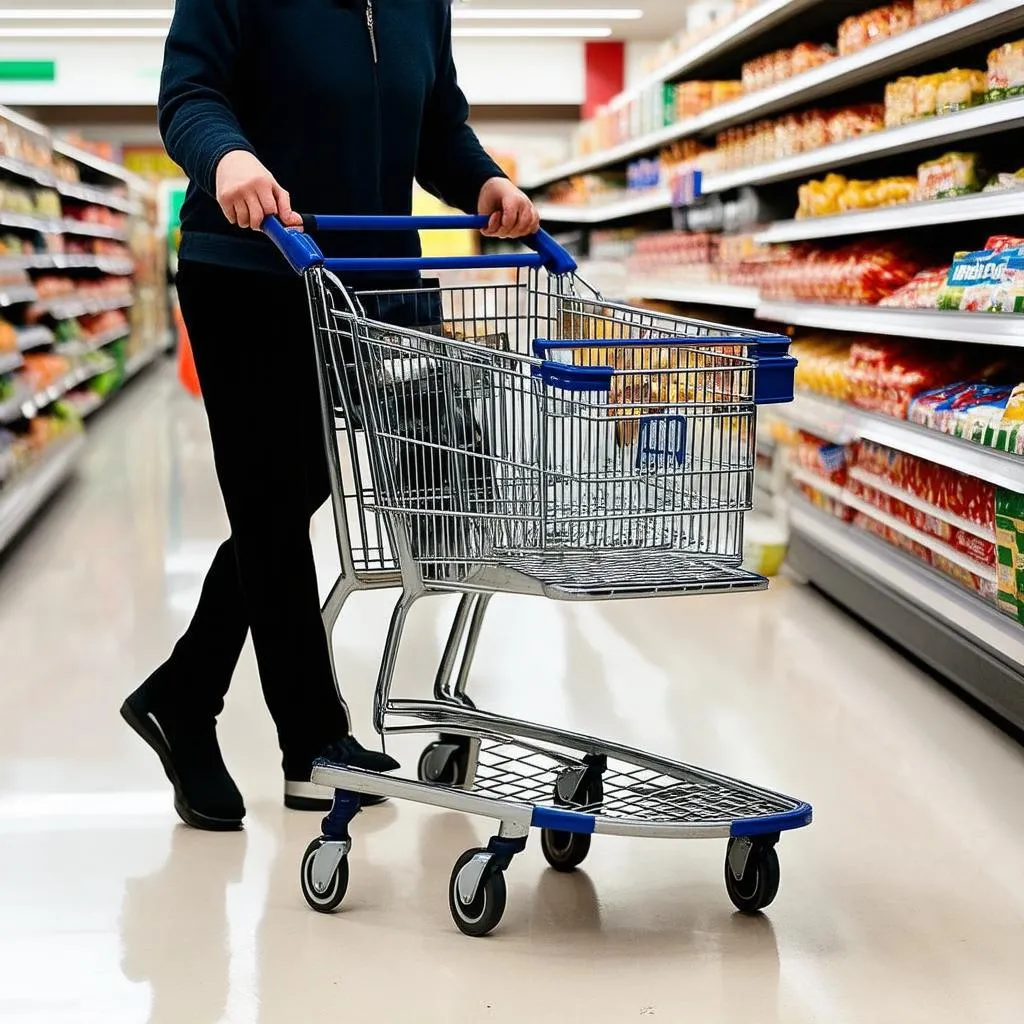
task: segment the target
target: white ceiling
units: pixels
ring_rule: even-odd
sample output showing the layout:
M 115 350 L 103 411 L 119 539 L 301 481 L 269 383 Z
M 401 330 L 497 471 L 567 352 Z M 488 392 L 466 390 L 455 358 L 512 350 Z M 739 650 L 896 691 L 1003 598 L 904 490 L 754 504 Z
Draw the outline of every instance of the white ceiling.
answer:
M 509 9 L 521 10 L 580 9 L 594 12 L 596 16 L 583 19 L 552 19 L 496 21 L 459 17 L 455 24 L 468 27 L 512 29 L 531 26 L 588 27 L 607 27 L 612 29 L 614 38 L 659 41 L 678 30 L 685 20 L 685 9 L 691 5 L 720 4 L 729 0 L 548 0 L 461 0 L 466 10 Z M 151 31 L 159 29 L 164 22 L 131 17 L 130 11 L 170 11 L 174 0 L 30 0 L 3 0 L 0 4 L 0 37 L 6 34 L 24 35 L 25 31 L 88 28 L 93 35 L 104 29 L 118 30 L 146 28 Z M 643 17 L 637 20 L 619 20 L 601 19 L 596 12 L 607 8 L 643 10 Z M 52 17 L 53 11 L 82 11 L 82 17 L 70 19 Z M 125 11 L 125 17 L 95 19 L 97 11 Z M 10 19 L 14 11 L 24 12 L 25 18 Z

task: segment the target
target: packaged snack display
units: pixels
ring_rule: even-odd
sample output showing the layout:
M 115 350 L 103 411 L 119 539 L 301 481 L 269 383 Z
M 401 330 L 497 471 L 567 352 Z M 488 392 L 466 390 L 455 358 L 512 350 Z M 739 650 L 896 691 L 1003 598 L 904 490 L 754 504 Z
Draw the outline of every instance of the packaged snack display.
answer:
M 918 179 L 913 177 L 893 177 L 869 181 L 848 180 L 842 175 L 830 174 L 824 180 L 808 182 L 798 188 L 799 206 L 796 219 L 837 214 L 853 210 L 874 208 L 914 201 L 917 197 Z
M 997 552 L 998 605 L 1001 611 L 1020 622 L 1024 622 L 1024 496 L 1000 488 L 996 495 L 996 516 L 995 521 Z
M 957 254 L 948 272 L 946 285 L 938 295 L 937 308 L 968 312 L 1023 313 L 1024 307 L 1024 240 L 1006 236 L 992 236 L 983 250 Z
M 779 83 L 828 62 L 836 56 L 836 49 L 826 44 L 814 44 L 804 42 L 791 49 L 780 50 L 753 59 L 742 65 L 741 74 L 743 88 L 748 93 Z
M 840 24 L 838 34 L 838 52 L 842 56 L 857 52 L 878 41 L 903 33 L 914 25 L 914 8 L 910 0 L 897 0 L 897 2 L 870 10 L 864 13 L 849 17 Z
M 943 16 L 970 5 L 975 0 L 914 0 L 914 22 L 919 25 Z
M 987 76 L 983 72 L 976 70 L 953 69 L 940 77 L 936 88 L 935 99 L 935 112 L 939 115 L 953 113 L 977 105 L 984 101 L 987 89 Z
M 840 486 L 845 485 L 847 480 L 847 469 L 850 453 L 846 446 L 831 443 L 804 432 L 800 432 L 797 441 L 790 447 L 789 454 L 791 462 L 809 472 Z
M 918 169 L 918 198 L 922 200 L 930 200 L 956 197 L 981 191 L 983 178 L 980 169 L 980 156 L 975 153 L 962 153 L 950 152 L 935 160 L 921 164 Z
M 946 285 L 949 267 L 923 269 L 905 285 L 880 301 L 879 306 L 890 308 L 915 309 L 936 309 L 939 295 Z
M 992 102 L 1024 94 L 1024 39 L 999 46 L 989 54 L 986 85 L 987 89 L 987 99 Z
M 922 261 L 910 248 L 899 242 L 885 242 L 867 240 L 834 249 L 799 248 L 794 250 L 791 260 L 774 266 L 761 283 L 763 296 L 770 299 L 806 301 L 836 304 L 874 305 L 906 284 L 922 268 Z

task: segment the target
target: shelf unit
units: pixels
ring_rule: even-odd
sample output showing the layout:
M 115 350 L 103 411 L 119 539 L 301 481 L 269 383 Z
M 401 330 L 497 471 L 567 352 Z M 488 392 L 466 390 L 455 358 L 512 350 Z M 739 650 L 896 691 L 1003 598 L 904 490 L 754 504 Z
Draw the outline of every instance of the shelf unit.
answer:
M 78 434 L 55 443 L 54 448 L 42 457 L 38 464 L 9 486 L 0 491 L 0 552 L 2 552 L 69 477 L 77 464 L 85 444 L 84 435 Z
M 683 138 L 710 134 L 821 98 L 847 88 L 898 73 L 914 65 L 952 53 L 998 34 L 1024 27 L 1024 8 L 1018 0 L 977 0 L 972 5 L 888 39 L 881 40 L 856 53 L 837 58 L 776 85 L 754 92 L 658 131 L 628 141 L 604 151 L 571 159 L 522 182 L 526 188 L 533 189 L 582 173 L 619 164 Z M 835 166 L 834 158 L 829 158 L 827 166 Z
M 874 537 L 815 510 L 784 486 L 775 498 L 788 507 L 792 522 L 791 563 L 796 571 L 1019 726 L 1024 726 L 1024 627 L 933 570 Z M 600 151 L 575 157 L 524 181 L 532 191 L 576 175 L 616 168 L 678 140 L 699 137 L 813 105 L 830 106 L 828 98 L 857 86 L 849 101 L 881 100 L 883 83 L 904 74 L 918 74 L 955 65 L 964 49 L 1024 37 L 1024 5 L 1018 0 L 978 0 L 963 9 L 673 125 Z M 933 342 L 1024 348 L 1024 316 L 778 301 L 738 285 L 686 281 L 674 266 L 639 276 L 619 266 L 615 292 L 640 299 L 745 311 L 771 330 L 778 325 Z M 796 186 L 804 180 L 881 161 L 859 176 L 913 172 L 922 159 L 972 140 L 1007 139 L 1005 171 L 1015 169 L 1012 141 L 1024 126 L 1024 95 L 844 140 L 779 160 L 716 171 L 707 163 L 700 193 L 729 201 L 737 189 L 771 187 L 763 198 L 773 209 L 788 196 L 796 210 Z M 762 424 L 775 416 L 798 428 L 837 443 L 871 441 L 971 475 L 1003 488 L 1024 494 L 1024 456 L 986 448 L 953 436 L 803 393 L 793 403 L 762 411 Z M 869 234 L 925 231 L 940 244 L 942 227 L 962 225 L 965 242 L 971 225 L 989 226 L 989 234 L 1024 235 L 1024 191 L 1009 190 L 805 219 L 780 219 L 750 230 L 758 244 L 770 245 L 863 238 Z M 582 205 L 539 204 L 542 216 L 551 223 L 613 229 L 647 223 L 665 225 L 678 197 L 665 187 L 612 194 Z M 995 570 L 885 514 L 869 501 L 815 478 L 813 485 L 877 521 L 901 530 L 959 566 L 992 581 Z M 992 533 L 945 513 L 856 469 L 855 479 L 989 542 Z M 636 99 L 644 88 L 684 76 L 700 78 L 685 55 L 623 96 L 621 102 Z M 769 10 L 795 42 L 800 36 L 800 11 L 778 3 Z M 715 57 L 727 57 L 735 46 L 734 70 L 753 50 L 721 30 Z M 786 470 L 785 450 L 772 453 L 772 464 Z M 599 265 L 611 259 L 595 247 L 590 259 Z M 746 13 L 751 18 L 770 9 L 760 4 Z M 759 454 L 767 447 L 763 431 L 757 438 Z M 948 257 L 953 257 L 955 233 L 950 233 Z M 763 471 L 756 486 L 767 486 Z
M 13 178 L 34 187 L 50 188 L 64 199 L 64 215 L 59 218 L 0 211 L 0 228 L 37 235 L 33 249 L 57 249 L 50 236 L 59 235 L 124 242 L 124 254 L 107 252 L 69 253 L 48 251 L 0 253 L 0 273 L 25 275 L 33 271 L 60 273 L 94 272 L 114 279 L 136 276 L 140 252 L 145 265 L 154 266 L 153 247 L 137 250 L 139 220 L 152 196 L 148 185 L 120 167 L 73 146 L 52 139 L 44 128 L 0 108 L 0 118 L 35 136 L 35 143 L 49 145 L 53 152 L 79 165 L 82 181 L 74 182 L 47 167 L 35 167 L 7 156 L 0 156 L 0 179 Z M 128 381 L 166 349 L 166 331 L 147 326 L 164 322 L 164 316 L 152 317 L 147 305 L 147 315 L 80 340 L 58 343 L 52 328 L 29 322 L 17 331 L 18 352 L 6 361 L 0 357 L 0 375 L 18 371 L 29 350 L 53 346 L 55 352 L 70 360 L 70 371 L 51 385 L 33 393 L 18 376 L 12 394 L 0 404 L 0 426 L 13 427 L 46 411 L 48 407 L 96 376 L 115 370 L 125 353 L 109 356 L 108 347 L 131 337 L 137 345 L 123 365 L 123 380 Z M 11 466 L 0 466 L 0 549 L 4 548 L 31 519 L 73 469 L 86 439 L 80 434 L 56 442 L 29 468 L 10 478 Z M 87 298 L 76 292 L 40 298 L 34 285 L 0 286 L 0 308 L 14 308 L 14 324 L 21 322 L 20 308 L 33 304 L 33 316 L 48 315 L 57 321 L 132 307 L 136 296 L 143 306 L 164 289 L 137 282 L 133 295 L 119 293 Z M 126 217 L 125 226 L 97 223 L 68 215 L 70 202 L 102 206 Z M 77 391 L 71 402 L 83 417 L 104 406 L 119 390 Z M 157 269 L 155 281 L 160 282 L 163 272 Z M 111 248 L 79 244 L 80 248 Z
M 789 511 L 791 538 L 788 560 L 792 570 L 872 625 L 1018 728 L 1024 728 L 1024 629 L 987 602 L 979 599 L 898 549 L 799 500 L 792 501 Z

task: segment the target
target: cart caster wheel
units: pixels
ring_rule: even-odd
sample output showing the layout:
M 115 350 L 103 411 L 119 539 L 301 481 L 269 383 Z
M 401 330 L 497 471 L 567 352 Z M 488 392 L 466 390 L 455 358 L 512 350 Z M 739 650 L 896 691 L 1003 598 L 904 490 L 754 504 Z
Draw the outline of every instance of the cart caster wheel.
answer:
M 314 910 L 321 913 L 331 913 L 340 905 L 346 894 L 349 881 L 349 869 L 346 850 L 326 877 L 319 877 L 313 868 L 318 851 L 331 841 L 322 836 L 311 842 L 303 855 L 300 874 L 302 893 L 308 905 Z M 329 870 L 330 861 L 326 863 Z
M 474 937 L 482 937 L 491 932 L 499 923 L 505 910 L 507 890 L 503 871 L 492 863 L 492 856 L 484 849 L 470 849 L 460 856 L 452 871 L 449 887 L 449 905 L 452 916 L 457 926 L 464 934 Z M 476 860 L 479 854 L 489 858 L 482 863 Z
M 741 876 L 737 878 L 730 863 L 730 854 L 738 840 L 734 838 L 729 841 L 725 866 L 725 879 L 727 891 L 733 903 L 739 911 L 752 914 L 758 912 L 771 904 L 777 895 L 780 879 L 780 870 L 778 857 L 774 844 L 754 841 L 751 846 Z
M 575 833 L 559 830 L 544 828 L 541 832 L 541 848 L 544 856 L 551 867 L 560 872 L 571 872 L 583 862 L 589 853 L 591 842 L 591 834 Z
M 420 781 L 438 785 L 461 786 L 466 780 L 467 752 L 460 746 L 444 741 L 434 741 L 426 747 L 420 757 L 417 767 L 417 776 Z

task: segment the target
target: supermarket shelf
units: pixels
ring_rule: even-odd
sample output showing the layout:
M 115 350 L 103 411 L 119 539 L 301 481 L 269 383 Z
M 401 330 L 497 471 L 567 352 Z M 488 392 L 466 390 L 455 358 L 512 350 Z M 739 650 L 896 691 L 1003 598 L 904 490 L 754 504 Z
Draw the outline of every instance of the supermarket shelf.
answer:
M 542 203 L 536 205 L 542 220 L 546 223 L 577 224 L 591 224 L 608 222 L 659 210 L 669 209 L 672 205 L 671 192 L 659 189 L 623 199 L 592 204 Z
M 62 228 L 63 233 L 89 237 L 118 240 L 127 240 L 127 228 L 115 228 L 108 225 L 85 222 L 68 218 L 63 221 Z
M 90 169 L 99 174 L 130 185 L 135 185 L 141 182 L 139 178 L 121 166 L 101 158 L 89 152 L 60 139 L 53 139 L 52 146 L 54 152 L 63 156 L 82 166 Z
M 48 387 L 33 394 L 15 396 L 0 406 L 0 424 L 15 421 L 22 418 L 30 419 L 37 415 L 45 408 L 65 395 L 68 391 L 93 378 L 110 370 L 116 365 L 112 359 L 104 361 L 94 361 L 71 370 L 67 375 Z
M 756 314 L 761 319 L 800 326 L 889 335 L 902 337 L 1019 347 L 1024 347 L 1024 317 L 1010 314 L 965 313 L 954 311 L 924 310 L 909 310 L 872 306 L 837 305 L 765 300 L 758 304 Z
M 977 0 L 974 4 L 894 37 L 877 42 L 856 53 L 841 57 L 768 88 L 757 91 L 656 132 L 623 143 L 608 150 L 570 160 L 524 182 L 525 188 L 537 188 L 573 175 L 623 162 L 636 155 L 651 151 L 680 138 L 712 132 L 769 115 L 777 111 L 901 71 L 915 64 L 941 56 L 1024 25 L 1024 7 L 1019 0 Z
M 58 442 L 53 450 L 45 455 L 37 466 L 29 471 L 14 484 L 0 492 L 0 552 L 4 549 L 67 478 L 75 465 L 85 443 L 84 435 L 79 434 L 71 438 Z
M 757 289 L 712 282 L 676 282 L 640 279 L 631 279 L 627 284 L 626 295 L 652 300 L 709 305 L 753 310 L 759 302 Z
M 43 186 L 54 186 L 54 180 L 52 173 L 43 168 L 38 168 L 28 163 L 0 154 L 0 170 Z
M 687 50 L 658 70 L 642 79 L 613 100 L 612 105 L 616 107 L 639 96 L 649 88 L 672 81 L 720 55 L 726 53 L 738 42 L 747 43 L 773 27 L 797 15 L 807 8 L 821 4 L 824 0 L 762 0 L 751 8 Z
M 1024 96 L 967 109 L 956 113 L 920 120 L 907 125 L 864 135 L 769 163 L 717 174 L 708 174 L 703 177 L 701 191 L 705 194 L 724 191 L 747 185 L 766 184 L 800 176 L 812 172 L 832 170 L 877 157 L 915 151 L 933 144 L 946 144 L 967 138 L 1024 127 Z M 964 12 L 975 9 L 969 6 Z
M 996 583 L 996 570 L 994 566 L 981 563 L 928 533 L 918 530 L 904 521 L 883 511 L 870 502 L 860 498 L 843 487 L 832 482 L 827 479 L 798 467 L 791 468 L 792 478 L 888 527 L 961 568 L 992 583 Z
M 139 205 L 128 198 L 114 193 L 107 189 L 59 180 L 55 184 L 56 190 L 63 196 L 90 204 L 103 206 L 111 209 L 130 214 L 137 214 L 140 210 Z
M 996 539 L 994 530 L 987 528 L 934 505 L 905 490 L 885 479 L 855 466 L 848 470 L 849 477 L 877 491 L 885 494 L 935 519 L 946 523 L 971 535 L 993 543 Z
M 19 270 L 51 270 L 96 269 L 115 276 L 125 276 L 134 273 L 134 263 L 130 258 L 124 257 L 78 254 L 69 255 L 59 254 L 35 254 L 28 256 L 0 256 L 0 271 Z
M 35 301 L 37 297 L 36 289 L 32 286 L 10 286 L 5 290 L 0 286 L 0 308 L 3 308 Z
M 109 330 L 93 337 L 80 339 L 74 339 L 63 344 L 58 348 L 59 353 L 71 357 L 98 351 L 107 346 L 128 337 L 130 333 L 130 327 L 126 324 Z
M 13 352 L 0 352 L 0 376 L 10 373 L 20 368 L 23 364 L 23 360 L 20 350 Z
M 1024 216 L 1024 191 L 1005 191 L 929 202 L 911 203 L 865 211 L 779 222 L 755 236 L 756 241 L 766 244 L 839 237 L 857 234 L 1020 216 Z
M 108 399 L 116 392 L 106 395 L 102 395 L 96 392 L 82 393 L 81 397 L 74 397 L 73 402 L 73 406 L 75 410 L 82 419 L 86 419 L 91 416 L 107 403 Z
M 58 296 L 44 303 L 45 310 L 56 319 L 69 319 L 84 315 L 93 314 L 114 310 L 129 308 L 133 303 L 132 298 L 80 299 L 73 297 L 62 297 Z
M 1024 493 L 1024 458 L 978 445 L 917 425 L 864 411 L 802 392 L 793 403 L 774 407 L 774 412 L 795 426 L 838 444 L 848 443 L 859 438 L 870 441 L 937 463 L 1008 489 Z
M 124 374 L 125 382 L 129 381 L 156 360 L 164 350 L 158 343 L 152 343 L 127 360 Z
M 24 352 L 54 343 L 54 334 L 49 328 L 40 325 L 24 328 L 19 331 L 17 337 L 19 351 Z
M 1014 725 L 1024 728 L 1024 629 L 995 608 L 886 543 L 801 502 L 793 502 L 789 511 L 791 534 L 788 563 L 793 570 Z
M 25 230 L 36 231 L 46 234 L 60 234 L 63 228 L 63 221 L 30 214 L 22 214 L 4 211 L 0 211 L 0 227 Z

